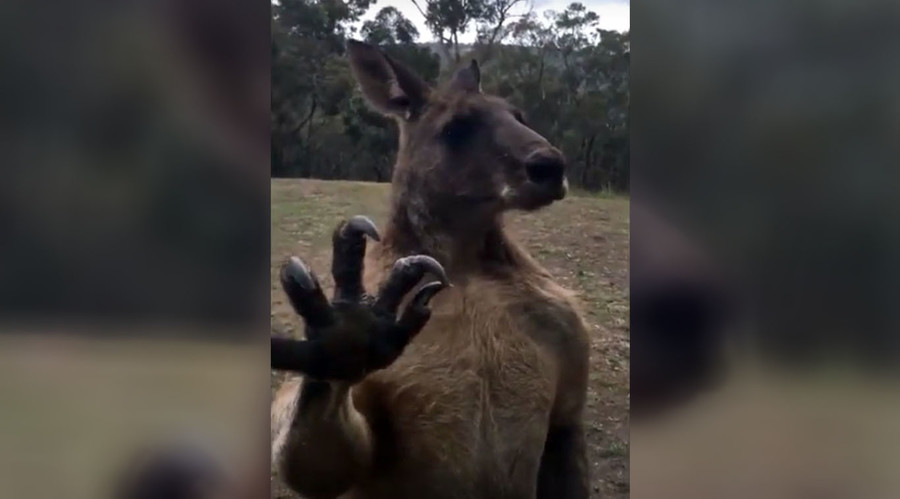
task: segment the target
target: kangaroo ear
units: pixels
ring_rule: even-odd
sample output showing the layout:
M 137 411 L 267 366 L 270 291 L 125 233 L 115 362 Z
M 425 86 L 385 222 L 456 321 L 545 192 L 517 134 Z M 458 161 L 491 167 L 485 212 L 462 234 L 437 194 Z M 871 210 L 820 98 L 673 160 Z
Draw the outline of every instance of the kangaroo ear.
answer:
M 379 111 L 385 114 L 406 118 L 420 108 L 427 102 L 431 89 L 418 75 L 374 46 L 350 39 L 347 44 L 347 48 L 351 69 L 367 101 Z
M 468 93 L 481 93 L 481 73 L 477 61 L 473 59 L 469 65 L 458 70 L 454 75 L 450 83 L 450 88 L 456 91 Z

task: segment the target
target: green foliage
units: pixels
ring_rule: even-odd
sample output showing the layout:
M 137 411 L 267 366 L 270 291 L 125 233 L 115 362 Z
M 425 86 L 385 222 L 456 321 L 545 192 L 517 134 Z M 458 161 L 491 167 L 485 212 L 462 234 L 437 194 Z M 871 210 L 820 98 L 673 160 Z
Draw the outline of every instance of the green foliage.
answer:
M 571 163 L 570 181 L 574 186 L 590 190 L 625 191 L 629 190 L 628 73 L 629 34 L 598 30 L 597 15 L 576 2 L 560 13 L 547 12 L 542 18 L 532 14 L 513 19 L 509 12 L 521 0 L 429 0 L 423 9 L 430 29 L 438 41 L 433 45 L 417 44 L 419 34 L 414 25 L 392 6 L 381 9 L 372 21 L 364 22 L 357 36 L 351 29 L 368 7 L 369 0 L 346 3 L 335 0 L 291 0 L 274 7 L 272 35 L 272 176 L 277 177 L 303 177 L 389 181 L 398 137 L 393 123 L 365 106 L 343 55 L 345 40 L 353 35 L 379 46 L 433 83 L 466 56 L 482 60 L 485 91 L 507 98 L 523 110 L 532 126 L 565 152 Z M 461 46 L 455 37 L 472 26 L 477 32 L 477 42 L 471 47 Z

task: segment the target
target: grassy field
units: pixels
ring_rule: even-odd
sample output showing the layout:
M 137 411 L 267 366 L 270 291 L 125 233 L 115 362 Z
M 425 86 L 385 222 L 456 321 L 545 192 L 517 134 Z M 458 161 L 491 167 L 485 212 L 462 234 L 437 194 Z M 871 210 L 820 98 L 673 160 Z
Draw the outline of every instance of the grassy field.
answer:
M 556 278 L 563 285 L 579 293 L 591 331 L 591 357 L 592 365 L 586 422 L 594 497 L 629 497 L 629 461 L 628 372 L 629 352 L 628 305 L 629 205 L 627 197 L 576 195 L 537 213 L 511 215 L 509 222 L 510 230 Z M 277 266 L 291 254 L 303 256 L 318 272 L 326 286 L 330 286 L 330 232 L 341 219 L 357 214 L 369 215 L 382 227 L 387 214 L 389 186 L 385 184 L 304 180 L 273 180 L 271 196 L 272 272 L 272 323 L 275 334 L 299 334 L 302 323 L 293 313 L 277 283 Z M 292 497 L 284 488 L 273 483 L 273 497 L 283 498 Z M 273 387 L 281 381 L 274 377 Z

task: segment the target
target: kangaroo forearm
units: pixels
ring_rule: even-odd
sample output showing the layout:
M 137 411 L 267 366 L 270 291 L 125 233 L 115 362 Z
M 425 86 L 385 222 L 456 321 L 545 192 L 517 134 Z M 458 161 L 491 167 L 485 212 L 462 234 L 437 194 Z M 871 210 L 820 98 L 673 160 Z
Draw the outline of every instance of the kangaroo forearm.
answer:
M 538 485 L 538 499 L 587 499 L 589 495 L 589 480 L 586 451 L 586 443 L 583 428 L 579 425 L 567 427 L 551 429 L 546 443 L 539 474 Z
M 370 471 L 373 451 L 372 432 L 364 415 L 354 407 L 351 387 L 372 372 L 387 367 L 401 355 L 405 347 L 424 327 L 430 316 L 429 301 L 449 284 L 446 272 L 437 260 L 427 255 L 408 255 L 397 260 L 377 295 L 368 295 L 363 285 L 363 270 L 367 237 L 377 241 L 380 237 L 372 220 L 358 216 L 340 223 L 333 232 L 332 274 L 335 283 L 334 300 L 328 301 L 314 271 L 300 258 L 292 257 L 281 267 L 279 278 L 291 305 L 306 324 L 306 340 L 272 337 L 271 342 L 271 366 L 273 370 L 297 373 L 303 376 L 284 384 L 273 403 L 273 459 L 286 483 L 303 497 L 338 497 L 363 480 Z M 440 280 L 425 284 L 415 292 L 407 305 L 401 310 L 401 302 L 429 272 Z
M 291 488 L 307 497 L 335 497 L 347 491 L 369 470 L 372 452 L 371 432 L 365 418 L 353 407 L 349 385 L 309 380 L 305 380 L 295 388 L 296 405 L 282 442 L 274 443 L 281 446 L 276 459 L 281 476 Z

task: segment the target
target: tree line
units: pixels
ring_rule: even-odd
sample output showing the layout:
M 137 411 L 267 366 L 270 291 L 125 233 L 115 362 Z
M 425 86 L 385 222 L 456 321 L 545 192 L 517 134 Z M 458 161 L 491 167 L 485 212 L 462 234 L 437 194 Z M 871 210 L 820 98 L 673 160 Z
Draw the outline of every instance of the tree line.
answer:
M 435 42 L 420 43 L 422 33 L 395 7 L 383 7 L 372 20 L 359 24 L 373 0 L 284 0 L 272 6 L 272 41 L 271 176 L 390 181 L 396 145 L 396 126 L 364 104 L 344 57 L 346 39 L 357 38 L 377 45 L 433 83 L 473 57 L 482 65 L 484 91 L 502 96 L 524 111 L 531 126 L 563 150 L 570 162 L 569 183 L 588 190 L 629 191 L 629 34 L 598 29 L 599 16 L 579 3 L 571 3 L 563 12 L 512 14 L 521 10 L 524 0 L 409 0 L 422 13 Z M 477 33 L 474 44 L 461 44 L 459 36 L 471 30 Z

